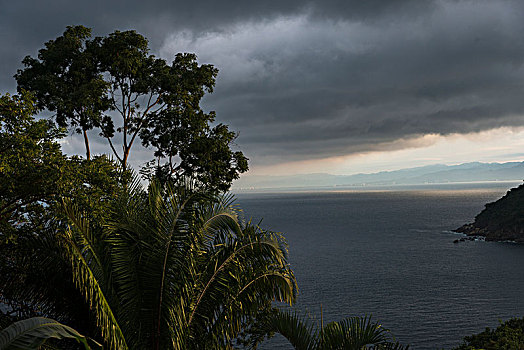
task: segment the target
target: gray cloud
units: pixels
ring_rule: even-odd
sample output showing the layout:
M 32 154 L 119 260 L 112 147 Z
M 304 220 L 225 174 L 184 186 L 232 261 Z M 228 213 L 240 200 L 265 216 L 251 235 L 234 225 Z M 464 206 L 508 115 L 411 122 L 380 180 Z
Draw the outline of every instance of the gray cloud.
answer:
M 428 2 L 422 5 L 416 0 L 399 0 L 385 1 L 335 0 L 313 1 L 291 0 L 278 2 L 271 0 L 262 0 L 253 2 L 240 0 L 227 0 L 223 1 L 209 0 L 190 1 L 168 0 L 143 1 L 139 0 L 115 0 L 111 1 L 95 0 L 82 2 L 61 0 L 42 1 L 38 0 L 16 1 L 0 0 L 0 81 L 1 90 L 13 89 L 14 83 L 11 78 L 20 64 L 21 59 L 27 55 L 35 55 L 43 43 L 60 35 L 67 25 L 81 24 L 93 28 L 95 35 L 105 34 L 116 30 L 135 29 L 148 37 L 154 50 L 159 47 L 168 32 L 185 29 L 200 33 L 211 31 L 219 31 L 232 23 L 251 21 L 261 21 L 280 15 L 291 15 L 307 11 L 315 16 L 328 18 L 337 17 L 347 17 L 370 20 L 389 14 L 406 15 L 420 13 L 433 2 Z
M 516 1 L 285 1 L 201 1 L 188 2 L 158 1 L 153 5 L 143 2 L 83 3 L 55 2 L 51 5 L 5 3 L 0 14 L 0 89 L 14 89 L 12 77 L 23 56 L 36 53 L 45 41 L 60 35 L 66 25 L 80 23 L 94 28 L 96 35 L 119 29 L 136 29 L 150 39 L 153 51 L 167 59 L 179 51 L 196 52 L 202 62 L 215 64 L 220 70 L 215 93 L 205 99 L 205 108 L 216 110 L 220 120 L 229 124 L 240 133 L 237 143 L 256 164 L 295 160 L 315 159 L 391 147 L 396 140 L 409 140 L 428 133 L 446 134 L 475 132 L 502 126 L 524 126 L 524 36 L 524 4 Z

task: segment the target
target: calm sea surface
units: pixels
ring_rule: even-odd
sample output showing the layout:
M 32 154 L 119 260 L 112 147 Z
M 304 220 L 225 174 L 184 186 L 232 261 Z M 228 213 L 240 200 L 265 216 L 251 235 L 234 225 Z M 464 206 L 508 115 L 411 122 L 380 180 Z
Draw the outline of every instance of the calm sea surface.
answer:
M 405 190 L 288 192 L 284 193 L 237 193 L 237 202 L 243 209 L 247 218 L 263 219 L 262 227 L 283 232 L 289 244 L 290 260 L 299 285 L 298 308 L 319 316 L 321 304 L 325 322 L 342 319 L 349 316 L 370 314 L 387 328 L 404 344 L 411 344 L 413 349 L 448 349 L 461 343 L 463 336 L 482 331 L 486 326 L 495 327 L 499 320 L 524 316 L 524 245 L 511 243 L 469 242 L 454 244 L 453 240 L 461 236 L 449 231 L 473 219 L 486 203 L 497 199 L 516 184 L 505 184 L 421 187 Z M 283 338 L 276 337 L 264 345 L 263 349 L 292 349 Z

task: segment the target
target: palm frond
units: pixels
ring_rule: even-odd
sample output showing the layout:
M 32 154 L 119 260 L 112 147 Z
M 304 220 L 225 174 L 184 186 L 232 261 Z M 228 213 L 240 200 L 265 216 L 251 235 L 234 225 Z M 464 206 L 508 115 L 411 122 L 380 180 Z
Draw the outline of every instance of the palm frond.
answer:
M 323 328 L 321 337 L 322 349 L 345 349 L 356 350 L 364 348 L 365 346 L 383 344 L 388 342 L 388 330 L 384 329 L 378 322 L 372 322 L 370 317 L 367 316 L 363 317 L 350 317 L 338 322 L 331 322 Z
M 315 335 L 317 332 L 317 326 L 313 323 L 309 317 L 300 315 L 295 311 L 278 309 L 274 308 L 270 313 L 265 315 L 262 319 L 258 319 L 256 323 L 252 329 L 251 348 L 256 349 L 257 345 L 261 341 L 267 336 L 271 337 L 274 333 L 278 333 L 285 337 L 296 350 L 316 350 L 318 341 Z
M 208 342 L 214 347 L 227 345 L 227 340 L 236 337 L 246 319 L 255 316 L 263 308 L 269 307 L 272 300 L 282 301 L 291 304 L 295 300 L 297 292 L 296 281 L 291 270 L 287 264 L 285 257 L 286 253 L 277 235 L 263 231 L 256 227 L 246 226 L 239 235 L 222 236 L 205 256 L 201 257 L 200 264 L 201 268 L 198 276 L 193 300 L 191 304 L 192 309 L 188 323 L 192 330 L 192 334 L 198 335 L 207 334 Z
M 392 337 L 388 330 L 383 328 L 378 322 L 373 322 L 370 317 L 351 317 L 338 322 L 331 322 L 322 328 L 308 317 L 300 317 L 296 311 L 277 309 L 273 309 L 273 311 L 257 321 L 251 328 L 249 333 L 251 342 L 251 347 L 255 348 L 266 336 L 270 337 L 275 333 L 281 333 L 296 349 L 317 350 L 361 350 L 370 348 L 384 350 L 408 350 L 410 346 L 405 346 L 391 340 Z
M 283 266 L 283 257 L 280 251 L 279 245 L 273 240 L 254 240 L 246 242 L 234 242 L 230 247 L 224 247 L 215 258 L 211 260 L 210 265 L 214 267 L 211 274 L 207 274 L 201 281 L 203 287 L 197 296 L 188 322 L 190 325 L 206 294 L 211 290 L 213 283 L 228 289 L 232 287 L 229 283 L 220 278 L 225 278 L 228 282 L 231 278 L 237 278 L 230 270 L 241 267 L 247 267 L 243 262 L 249 259 L 254 260 L 257 258 L 267 260 L 269 255 L 274 259 L 274 263 L 279 267 Z M 258 257 L 256 255 L 257 251 L 261 255 Z M 261 256 L 266 252 L 268 256 Z
M 410 346 L 408 345 L 403 345 L 398 342 L 394 342 L 393 341 L 383 344 L 379 344 L 374 347 L 374 349 L 381 350 L 409 350 Z
M 39 317 L 36 317 L 16 322 L 1 331 L 0 332 L 0 350 L 9 349 L 13 350 L 22 349 L 36 349 L 43 345 L 48 339 L 75 339 L 84 346 L 87 350 L 91 349 L 88 343 L 87 338 L 79 333 L 74 329 L 51 319 Z M 91 340 L 92 343 L 101 349 L 101 345 Z
M 94 247 L 84 247 L 90 245 L 89 234 L 89 225 L 87 219 L 78 217 L 79 213 L 65 203 L 65 210 L 69 218 L 73 224 L 63 233 L 61 242 L 63 247 L 63 251 L 70 263 L 72 269 L 73 279 L 79 290 L 84 296 L 86 301 L 95 313 L 98 325 L 104 339 L 112 349 L 116 349 L 123 350 L 128 348 L 125 338 L 103 290 L 100 281 L 91 268 L 93 265 L 98 268 L 96 259 L 87 259 L 84 255 L 85 251 L 94 252 Z M 77 244 L 74 236 L 80 236 L 82 245 Z M 98 278 L 102 275 L 99 273 Z
M 126 321 L 119 324 L 129 346 L 137 347 L 149 330 L 144 330 L 142 326 L 143 310 L 143 291 L 145 283 L 142 279 L 141 267 L 143 255 L 151 249 L 147 237 L 147 226 L 143 218 L 148 215 L 147 196 L 140 183 L 131 184 L 122 195 L 114 199 L 114 205 L 111 209 L 109 217 L 104 223 L 104 242 L 108 250 L 110 270 L 110 280 L 114 296 L 110 303 L 117 319 Z

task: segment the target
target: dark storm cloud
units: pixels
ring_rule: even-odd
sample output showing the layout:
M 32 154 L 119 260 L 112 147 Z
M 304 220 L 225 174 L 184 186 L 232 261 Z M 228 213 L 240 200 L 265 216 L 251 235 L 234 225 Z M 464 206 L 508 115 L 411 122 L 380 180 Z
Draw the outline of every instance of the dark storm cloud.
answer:
M 251 153 L 271 159 L 296 160 L 318 158 L 388 148 L 394 140 L 415 138 L 427 134 L 469 133 L 504 126 L 524 125 L 524 70 L 523 11 L 515 2 L 441 2 L 407 21 L 388 16 L 367 21 L 320 18 L 308 15 L 281 18 L 248 26 L 233 27 L 225 33 L 173 35 L 164 51 L 171 52 L 170 47 L 184 47 L 198 53 L 207 61 L 214 57 L 223 74 L 216 94 L 208 99 L 208 104 L 218 109 L 241 134 L 239 140 Z M 231 52 L 231 47 L 238 47 L 240 52 Z
M 60 34 L 66 25 L 80 23 L 94 28 L 96 34 L 104 34 L 116 29 L 136 29 L 149 38 L 154 52 L 167 59 L 179 51 L 196 52 L 201 61 L 215 64 L 221 71 L 214 94 L 205 99 L 206 108 L 216 110 L 220 119 L 240 132 L 237 143 L 255 163 L 310 159 L 383 149 L 400 140 L 409 140 L 425 134 L 469 133 L 504 126 L 524 125 L 524 20 L 524 5 L 516 1 L 280 1 L 203 1 L 158 1 L 153 4 L 144 1 L 74 3 L 69 1 L 43 5 L 39 2 L 19 4 L 4 2 L 0 16 L 0 89 L 14 89 L 12 77 L 22 58 L 28 54 L 34 55 L 44 42 Z
M 158 47 L 169 32 L 182 29 L 187 29 L 197 32 L 216 31 L 232 23 L 262 20 L 280 15 L 290 15 L 307 11 L 315 16 L 334 17 L 347 17 L 359 19 L 372 19 L 387 14 L 416 14 L 431 5 L 430 1 L 421 6 L 418 0 L 369 1 L 327 0 L 319 2 L 298 0 L 280 1 L 266 0 L 254 1 L 234 0 L 222 1 L 210 0 L 188 1 L 161 0 L 151 1 L 133 0 L 107 1 L 103 0 L 81 1 L 58 0 L 46 1 L 35 0 L 17 1 L 0 0 L 0 7 L 0 89 L 13 89 L 14 83 L 11 78 L 18 67 L 22 58 L 29 54 L 34 56 L 43 43 L 60 35 L 67 25 L 82 24 L 94 29 L 95 34 L 105 34 L 114 30 L 134 29 L 146 35 L 150 40 L 153 48 Z

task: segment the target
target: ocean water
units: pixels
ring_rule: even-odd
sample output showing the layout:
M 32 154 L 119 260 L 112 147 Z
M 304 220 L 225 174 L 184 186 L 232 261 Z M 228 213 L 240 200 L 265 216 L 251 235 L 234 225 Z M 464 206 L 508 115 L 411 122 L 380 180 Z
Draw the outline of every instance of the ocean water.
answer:
M 235 196 L 246 218 L 263 219 L 261 227 L 284 233 L 289 245 L 289 259 L 298 281 L 299 295 L 296 308 L 319 317 L 321 305 L 325 323 L 356 315 L 370 315 L 393 333 L 400 342 L 411 345 L 414 350 L 449 349 L 460 344 L 463 337 L 498 325 L 499 320 L 524 316 L 524 245 L 511 243 L 477 242 L 452 243 L 461 236 L 450 231 L 474 219 L 485 203 L 498 199 L 515 184 L 504 183 L 455 186 L 439 186 L 366 191 L 349 190 L 275 193 L 242 193 Z M 293 349 L 284 338 L 278 336 L 264 343 L 262 349 Z

